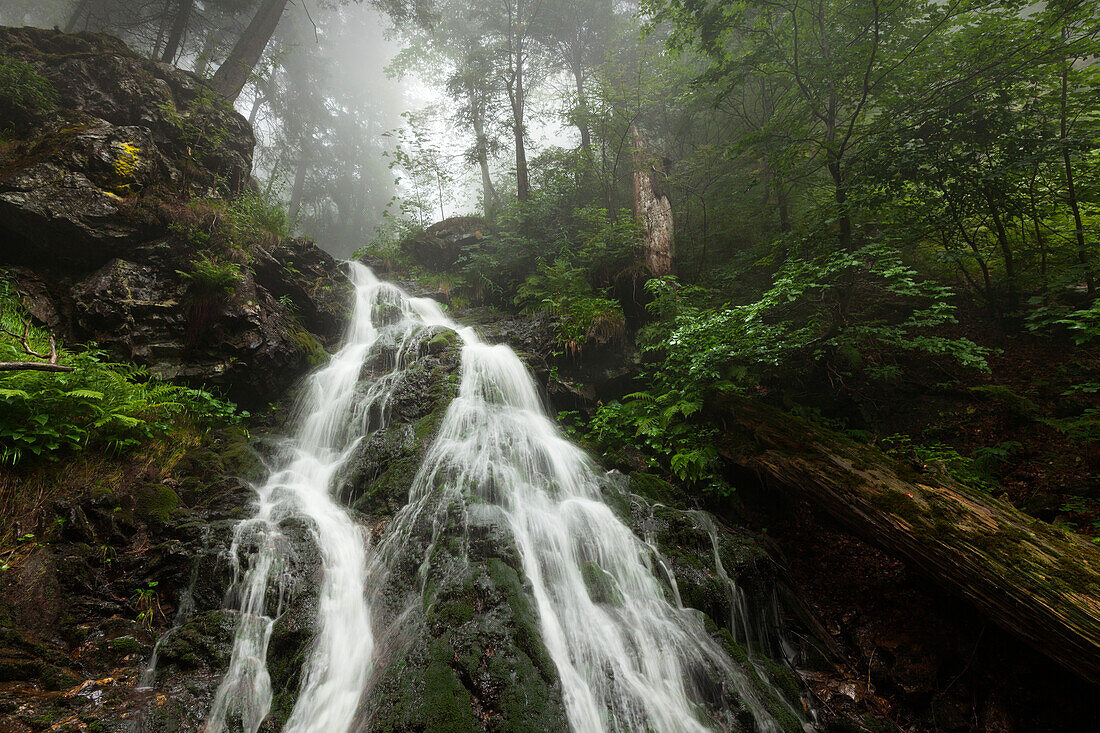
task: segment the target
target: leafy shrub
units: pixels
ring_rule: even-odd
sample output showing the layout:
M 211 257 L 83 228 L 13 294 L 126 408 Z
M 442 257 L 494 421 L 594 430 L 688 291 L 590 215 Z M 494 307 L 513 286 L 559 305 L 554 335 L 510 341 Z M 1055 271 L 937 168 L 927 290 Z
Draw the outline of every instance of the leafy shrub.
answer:
M 741 306 L 698 307 L 698 290 L 680 293 L 675 279 L 662 278 L 646 284 L 656 298 L 653 309 L 665 312 L 664 328 L 648 331 L 651 347 L 663 349 L 667 356 L 663 370 L 674 381 L 695 382 L 741 392 L 769 377 L 778 382 L 805 374 L 821 364 L 838 374 L 860 373 L 869 378 L 889 378 L 897 373 L 891 361 L 904 352 L 951 360 L 965 367 L 988 371 L 987 350 L 964 338 L 953 339 L 937 335 L 934 329 L 955 322 L 950 288 L 919 280 L 914 270 L 901 263 L 899 254 L 882 245 L 869 245 L 852 252 L 833 252 L 813 259 L 792 258 L 780 269 L 771 287 L 755 302 Z M 851 302 L 867 303 L 861 311 L 851 311 Z
M 1065 306 L 1037 304 L 1029 313 L 1026 320 L 1027 329 L 1033 332 L 1044 332 L 1065 329 L 1078 345 L 1087 343 L 1100 337 L 1100 301 L 1094 301 L 1089 308 L 1073 309 Z
M 240 265 L 230 262 L 219 262 L 208 257 L 202 257 L 191 261 L 191 272 L 177 271 L 179 275 L 189 281 L 192 293 L 197 296 L 223 296 L 234 292 L 241 279 Z
M 0 119 L 8 119 L 20 124 L 25 122 L 37 114 L 52 111 L 58 107 L 60 97 L 52 82 L 40 74 L 30 65 L 22 61 L 4 56 L 0 56 Z
M 895 434 L 881 439 L 884 452 L 895 457 L 914 458 L 925 464 L 941 464 L 954 479 L 968 486 L 988 491 L 1000 488 L 1000 484 L 995 475 L 997 467 L 1008 459 L 1022 447 L 1020 443 L 1013 441 L 1007 441 L 994 446 L 977 449 L 971 457 L 962 455 L 953 447 L 939 443 L 915 444 L 907 435 Z
M 616 301 L 595 293 L 582 268 L 571 266 L 567 259 L 560 257 L 551 265 L 543 265 L 537 274 L 529 276 L 519 288 L 515 301 L 527 312 L 543 310 L 559 316 L 558 343 L 571 355 L 578 354 L 586 345 L 605 343 L 623 337 L 625 330 L 625 318 L 620 304 Z
M 646 449 L 655 460 L 683 480 L 718 485 L 713 426 L 700 417 L 706 397 L 722 391 L 748 393 L 771 387 L 784 388 L 823 366 L 829 374 L 859 376 L 865 379 L 890 379 L 898 370 L 890 360 L 905 352 L 953 360 L 969 368 L 988 369 L 985 350 L 967 340 L 937 336 L 933 329 L 953 321 L 948 288 L 918 281 L 915 272 L 902 264 L 896 252 L 873 244 L 853 252 L 832 252 L 813 258 L 791 258 L 778 272 L 771 286 L 754 301 L 744 305 L 713 305 L 714 293 L 699 287 L 684 287 L 672 276 L 648 280 L 646 288 L 654 298 L 648 307 L 657 319 L 639 333 L 639 344 L 655 356 L 643 375 L 649 388 L 599 408 L 590 425 L 591 438 L 606 449 L 634 443 Z M 860 292 L 851 298 L 870 305 L 860 312 L 845 311 L 844 293 Z
M 274 195 L 258 191 L 246 190 L 233 201 L 229 208 L 233 231 L 238 235 L 238 240 L 251 241 L 262 240 L 266 237 L 286 237 L 290 235 L 293 225 L 285 207 Z
M 235 406 L 205 391 L 173 385 L 153 379 L 144 367 L 107 361 L 103 352 L 92 349 L 77 352 L 59 349 L 58 362 L 75 368 L 72 372 L 16 371 L 0 373 L 0 464 L 13 464 L 32 456 L 54 459 L 60 451 L 92 448 L 121 453 L 155 437 L 165 435 L 182 419 L 202 427 L 238 422 L 245 413 L 238 413 Z M 23 313 L 9 286 L 2 286 L 0 293 L 5 328 L 22 333 Z M 17 340 L 4 334 L 0 336 L 0 361 L 25 359 Z M 49 342 L 49 334 L 32 326 L 29 338 L 33 348 Z
M 191 155 L 198 155 L 200 151 L 215 149 L 226 143 L 230 136 L 230 131 L 220 122 L 223 118 L 233 114 L 232 106 L 223 95 L 208 87 L 200 86 L 190 104 L 190 108 L 181 112 L 170 100 L 162 104 L 161 111 L 166 121 L 176 129 L 180 142 Z

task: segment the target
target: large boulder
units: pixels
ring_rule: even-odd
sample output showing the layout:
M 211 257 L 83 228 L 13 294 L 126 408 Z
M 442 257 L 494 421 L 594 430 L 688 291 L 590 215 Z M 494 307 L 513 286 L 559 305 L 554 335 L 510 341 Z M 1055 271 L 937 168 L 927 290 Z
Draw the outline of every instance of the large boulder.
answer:
M 465 248 L 476 244 L 483 236 L 485 222 L 479 217 L 468 216 L 449 218 L 430 226 L 425 230 L 402 241 L 401 248 L 412 257 L 416 264 L 426 269 L 436 271 L 446 270 L 455 264 Z
M 12 143 L 0 148 L 0 267 L 23 295 L 29 313 L 69 343 L 95 342 L 113 358 L 138 362 L 164 377 L 198 385 L 218 385 L 247 406 L 264 405 L 276 398 L 323 355 L 322 345 L 339 337 L 346 310 L 346 279 L 337 262 L 307 240 L 286 238 L 237 219 L 233 201 L 240 195 L 257 196 L 249 181 L 254 138 L 250 126 L 227 102 L 192 73 L 142 58 L 110 36 L 29 28 L 0 28 L 0 62 L 21 65 L 56 92 L 56 107 L 47 104 L 14 126 Z M 221 286 L 211 286 L 212 276 L 221 277 Z

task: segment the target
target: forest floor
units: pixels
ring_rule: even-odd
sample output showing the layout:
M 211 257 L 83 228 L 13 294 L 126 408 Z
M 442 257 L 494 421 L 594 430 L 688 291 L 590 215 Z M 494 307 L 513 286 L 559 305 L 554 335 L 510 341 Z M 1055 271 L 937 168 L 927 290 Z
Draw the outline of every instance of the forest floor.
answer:
M 884 449 L 900 458 L 927 462 L 939 461 L 960 481 L 983 488 L 1043 521 L 1065 523 L 1082 535 L 1100 539 L 1100 357 L 1100 348 L 1075 344 L 1069 337 L 1053 338 L 1034 335 L 1013 324 L 993 319 L 978 309 L 960 308 L 959 323 L 942 335 L 967 338 L 990 350 L 988 374 L 964 373 L 931 362 L 907 366 L 909 378 L 892 390 L 860 395 L 862 420 L 869 424 Z

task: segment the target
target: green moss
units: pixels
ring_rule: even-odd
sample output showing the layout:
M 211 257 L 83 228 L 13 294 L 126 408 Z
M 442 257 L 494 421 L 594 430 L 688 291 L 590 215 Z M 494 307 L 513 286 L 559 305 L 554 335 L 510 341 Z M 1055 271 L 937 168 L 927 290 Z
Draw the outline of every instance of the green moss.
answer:
M 169 522 L 171 513 L 180 506 L 180 499 L 173 489 L 163 484 L 149 484 L 140 488 L 135 492 L 136 504 L 135 512 L 138 517 L 149 517 L 165 524 Z
M 590 596 L 594 602 L 617 606 L 621 605 L 623 601 L 623 596 L 613 577 L 597 564 L 592 562 L 586 562 L 581 567 L 582 576 Z
M 107 641 L 107 648 L 112 652 L 123 655 L 137 654 L 143 650 L 143 645 L 131 636 L 122 636 Z
M 503 593 L 506 602 L 510 608 L 514 619 L 514 634 L 517 644 L 532 660 L 546 681 L 553 681 L 557 679 L 557 669 L 543 643 L 539 629 L 537 612 L 523 588 L 522 581 L 516 570 L 498 558 L 490 558 L 487 562 L 488 571 L 493 582 Z
M 481 730 L 474 716 L 473 705 L 469 694 L 450 665 L 453 654 L 449 645 L 440 640 L 432 642 L 430 653 L 430 661 L 424 673 L 424 690 L 423 703 L 427 730 L 443 733 L 475 733 Z
M 305 330 L 300 328 L 295 328 L 290 330 L 290 337 L 294 341 L 297 352 L 304 355 L 311 368 L 318 366 L 323 363 L 328 359 L 328 355 L 321 344 L 312 334 Z
M 629 482 L 629 490 L 633 493 L 643 497 L 649 501 L 674 506 L 679 505 L 681 501 L 680 493 L 668 482 L 654 475 L 640 472 L 630 473 Z
M 33 729 L 44 730 L 49 728 L 62 719 L 62 713 L 57 710 L 48 710 L 36 714 L 25 717 L 21 720 Z
M 45 689 L 53 691 L 59 691 L 69 689 L 79 684 L 80 680 L 79 678 L 65 670 L 51 665 L 46 665 L 43 669 L 40 675 L 40 681 Z
M 736 642 L 726 628 L 719 632 L 718 638 L 747 678 L 757 696 L 767 710 L 776 720 L 784 733 L 803 733 L 802 723 L 792 708 L 792 704 L 788 704 L 776 694 L 776 689 L 786 696 L 793 688 L 795 702 L 799 698 L 796 680 L 792 689 L 790 678 L 783 684 L 774 686 L 762 679 L 744 647 Z M 772 668 L 780 666 L 770 659 L 762 665 L 771 673 L 769 662 Z
M 459 339 L 457 333 L 449 329 L 442 329 L 426 342 L 426 348 L 429 354 L 441 354 L 450 348 L 458 347 L 459 343 Z
M 922 517 L 923 513 L 915 500 L 901 491 L 893 490 L 887 490 L 873 495 L 872 501 L 882 510 L 895 515 L 912 524 L 918 522 Z

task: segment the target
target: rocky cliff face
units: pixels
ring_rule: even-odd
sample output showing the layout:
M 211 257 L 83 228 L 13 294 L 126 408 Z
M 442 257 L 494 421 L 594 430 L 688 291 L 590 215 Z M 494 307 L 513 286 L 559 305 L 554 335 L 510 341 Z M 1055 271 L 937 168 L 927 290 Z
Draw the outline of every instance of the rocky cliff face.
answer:
M 287 388 L 317 357 L 322 344 L 338 336 L 344 307 L 344 280 L 335 261 L 309 242 L 287 238 L 254 225 L 235 199 L 256 195 L 249 188 L 253 135 L 248 123 L 191 73 L 141 58 L 112 37 L 26 28 L 0 30 L 0 56 L 27 65 L 56 90 L 57 106 L 30 112 L 0 148 L 0 264 L 23 293 L 30 313 L 71 342 L 96 342 L 116 358 L 138 362 L 169 378 L 221 386 L 246 405 L 264 404 Z M 220 275 L 221 285 L 207 282 Z

